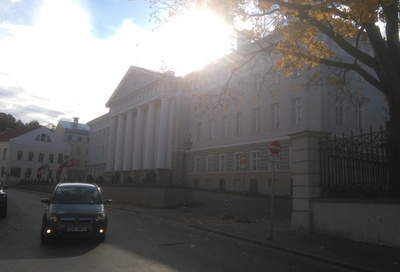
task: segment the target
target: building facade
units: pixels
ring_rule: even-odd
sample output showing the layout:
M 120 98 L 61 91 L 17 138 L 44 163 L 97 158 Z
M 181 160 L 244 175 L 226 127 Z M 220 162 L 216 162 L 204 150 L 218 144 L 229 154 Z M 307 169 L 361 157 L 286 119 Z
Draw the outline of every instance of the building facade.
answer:
M 90 149 L 90 153 L 94 152 L 93 162 L 102 154 L 103 175 L 116 182 L 149 182 L 155 176 L 158 184 L 166 180 L 170 183 L 201 188 L 268 194 L 275 193 L 281 195 L 291 195 L 292 167 L 291 135 L 304 131 L 324 132 L 328 135 L 347 135 L 369 129 L 376 130 L 386 122 L 388 114 L 387 104 L 382 94 L 355 74 L 349 73 L 345 84 L 332 84 L 330 80 L 338 75 L 335 70 L 322 66 L 310 69 L 293 70 L 290 76 L 273 69 L 276 56 L 259 55 L 246 58 L 238 54 L 231 54 L 197 72 L 187 75 L 184 79 L 163 75 L 135 67 L 131 67 L 107 103 L 111 113 L 91 122 L 91 127 L 99 126 L 104 131 L 100 146 Z M 278 155 L 271 155 L 270 146 L 271 141 L 278 141 L 281 148 Z M 349 57 L 337 48 L 331 48 L 337 52 L 336 58 L 345 60 Z M 257 45 L 249 44 L 240 50 L 248 50 Z
M 103 176 L 106 171 L 107 156 L 109 135 L 110 131 L 110 119 L 108 113 L 87 123 L 90 128 L 90 141 L 88 147 L 87 171 L 87 175 L 98 182 L 102 182 Z
M 86 168 L 88 149 L 89 140 L 90 132 L 90 127 L 86 124 L 79 123 L 79 118 L 75 117 L 72 122 L 70 121 L 59 121 L 55 129 L 55 134 L 60 138 L 64 140 L 70 147 L 71 151 L 69 159 L 73 165 L 66 169 L 67 175 L 67 180 L 74 181 L 82 181 L 86 179 Z
M 8 130 L 0 133 L 0 175 L 1 179 L 9 184 L 15 184 L 22 181 L 30 181 L 34 180 L 47 181 L 55 181 L 57 172 L 61 163 L 69 158 L 70 151 L 70 147 L 52 131 L 44 127 L 19 129 Z M 65 173 L 61 173 L 60 179 L 65 177 Z

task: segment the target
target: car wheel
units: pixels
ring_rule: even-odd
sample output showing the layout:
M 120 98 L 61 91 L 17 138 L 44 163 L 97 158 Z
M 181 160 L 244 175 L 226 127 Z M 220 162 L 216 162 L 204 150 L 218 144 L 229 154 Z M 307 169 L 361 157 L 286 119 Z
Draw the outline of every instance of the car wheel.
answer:
M 3 217 L 1 218 L 6 217 L 7 213 L 7 207 L 6 207 L 0 210 L 0 217 Z

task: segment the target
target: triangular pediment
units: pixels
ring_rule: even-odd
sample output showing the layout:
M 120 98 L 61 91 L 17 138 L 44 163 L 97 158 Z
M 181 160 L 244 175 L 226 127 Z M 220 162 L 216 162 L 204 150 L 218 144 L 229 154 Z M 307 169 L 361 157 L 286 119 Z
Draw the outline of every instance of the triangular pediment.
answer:
M 131 66 L 128 70 L 119 84 L 107 102 L 105 107 L 111 107 L 111 105 L 119 101 L 124 99 L 130 95 L 145 88 L 150 85 L 155 83 L 161 80 L 171 80 L 175 77 L 172 76 L 152 71 L 142 68 Z

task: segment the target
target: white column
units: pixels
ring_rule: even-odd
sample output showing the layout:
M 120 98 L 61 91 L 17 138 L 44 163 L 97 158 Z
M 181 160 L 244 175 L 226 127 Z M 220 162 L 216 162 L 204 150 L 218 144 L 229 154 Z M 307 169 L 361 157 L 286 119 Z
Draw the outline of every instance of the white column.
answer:
M 145 141 L 144 165 L 144 169 L 153 169 L 154 167 L 154 156 L 155 132 L 156 114 L 155 116 L 156 108 L 156 104 L 157 103 L 153 102 L 148 105 L 147 123 Z
M 117 116 L 113 116 L 112 118 L 111 116 L 111 123 L 110 127 L 108 143 L 107 158 L 106 172 L 113 171 L 114 169 L 115 148 L 116 140 L 116 134 L 117 120 Z
M 133 170 L 140 170 L 142 165 L 142 161 L 143 141 L 144 117 L 144 107 L 142 106 L 137 109 L 134 136 L 133 158 Z
M 123 165 L 123 170 L 126 171 L 131 170 L 132 164 L 132 151 L 134 135 L 133 135 L 134 115 L 133 109 L 127 113 L 126 127 L 124 140 L 125 140 L 124 148 Z
M 167 160 L 168 142 L 168 138 L 169 132 L 168 134 L 169 122 L 169 114 L 170 100 L 167 98 L 162 98 L 161 101 L 159 124 L 159 132 L 157 141 L 158 141 L 157 147 L 158 151 L 157 156 L 157 168 L 167 168 Z
M 124 145 L 125 127 L 125 120 L 126 118 L 124 114 L 120 114 L 119 116 L 118 114 L 117 132 L 116 141 L 115 163 L 114 170 L 118 171 L 122 170 L 123 156 Z

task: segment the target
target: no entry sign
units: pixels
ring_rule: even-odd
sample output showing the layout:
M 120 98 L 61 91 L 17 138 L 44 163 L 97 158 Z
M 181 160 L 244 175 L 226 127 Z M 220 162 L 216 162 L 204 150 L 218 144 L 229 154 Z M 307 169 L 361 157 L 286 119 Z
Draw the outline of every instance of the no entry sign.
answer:
M 279 154 L 281 150 L 281 146 L 279 142 L 277 141 L 272 141 L 270 144 L 270 153 L 276 155 L 278 155 Z

